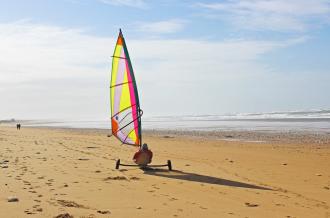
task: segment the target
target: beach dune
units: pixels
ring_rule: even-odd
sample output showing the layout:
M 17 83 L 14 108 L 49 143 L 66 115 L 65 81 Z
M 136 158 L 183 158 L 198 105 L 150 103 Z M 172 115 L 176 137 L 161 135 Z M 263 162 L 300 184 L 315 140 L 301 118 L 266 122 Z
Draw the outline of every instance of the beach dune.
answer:
M 253 142 L 229 140 L 224 140 L 214 137 L 210 138 L 176 134 L 147 134 L 142 137 L 154 153 L 153 164 L 165 164 L 170 158 L 174 170 L 169 172 L 166 168 L 144 171 L 138 168 L 121 167 L 119 171 L 115 169 L 115 162 L 119 157 L 123 163 L 130 163 L 136 148 L 120 144 L 115 138 L 107 137 L 107 130 L 97 130 L 40 128 L 24 128 L 19 131 L 12 127 L 0 126 L 0 217 L 65 217 L 70 215 L 76 217 L 279 217 L 330 217 L 330 143 L 304 142 L 298 137 L 294 140 Z

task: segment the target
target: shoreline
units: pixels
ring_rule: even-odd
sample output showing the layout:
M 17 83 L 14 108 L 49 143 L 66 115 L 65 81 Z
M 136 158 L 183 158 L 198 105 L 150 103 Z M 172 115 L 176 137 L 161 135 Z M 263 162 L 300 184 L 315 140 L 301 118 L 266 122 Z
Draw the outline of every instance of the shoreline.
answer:
M 159 136 L 169 135 L 170 136 L 177 136 L 194 137 L 206 139 L 220 140 L 231 141 L 231 140 L 244 141 L 275 143 L 293 143 L 300 144 L 298 143 L 324 144 L 330 144 L 330 133 L 319 132 L 301 131 L 248 131 L 250 130 L 242 131 L 237 130 L 219 131 L 182 131 L 160 130 L 147 130 L 145 134 L 149 134 Z
M 284 131 L 261 130 L 215 130 L 211 131 L 193 130 L 170 130 L 148 129 L 143 131 L 143 135 L 151 136 L 155 136 L 167 138 L 179 137 L 194 138 L 215 140 L 232 141 L 252 142 L 261 143 L 276 143 L 303 144 L 309 143 L 315 145 L 319 145 L 330 144 L 330 132 L 307 131 L 303 130 L 294 131 L 290 131 L 282 130 Z M 64 127 L 42 126 L 23 126 L 22 128 L 42 129 L 70 131 L 83 132 L 97 132 L 107 134 L 107 135 L 111 133 L 111 129 L 95 128 L 84 128 Z M 0 126 L 9 127 L 14 127 L 11 125 L 6 125 L 0 124 Z

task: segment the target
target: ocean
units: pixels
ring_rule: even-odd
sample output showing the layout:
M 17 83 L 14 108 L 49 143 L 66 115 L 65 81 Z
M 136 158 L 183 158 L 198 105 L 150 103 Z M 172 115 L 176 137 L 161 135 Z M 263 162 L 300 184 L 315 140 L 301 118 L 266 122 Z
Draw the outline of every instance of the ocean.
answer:
M 174 116 L 142 116 L 142 128 L 146 130 L 164 130 L 189 131 L 193 130 L 198 131 L 242 131 L 246 130 L 251 131 L 300 131 L 323 132 L 330 132 L 330 110 L 311 110 L 307 111 L 296 111 L 278 112 L 256 113 L 244 113 L 215 115 L 196 115 Z M 26 120 L 22 122 L 25 126 L 64 127 L 65 128 L 84 128 L 111 129 L 110 120 Z

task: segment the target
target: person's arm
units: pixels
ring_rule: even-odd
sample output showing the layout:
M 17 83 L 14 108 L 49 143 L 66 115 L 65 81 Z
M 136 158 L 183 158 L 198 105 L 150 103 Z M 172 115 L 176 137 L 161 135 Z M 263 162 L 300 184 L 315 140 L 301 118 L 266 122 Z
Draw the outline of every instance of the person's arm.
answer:
M 150 162 L 149 163 L 153 162 L 152 161 L 153 156 L 153 152 L 149 150 L 150 158 Z
M 140 154 L 140 151 L 139 151 L 135 153 L 133 157 L 133 160 L 136 161 L 136 160 Z

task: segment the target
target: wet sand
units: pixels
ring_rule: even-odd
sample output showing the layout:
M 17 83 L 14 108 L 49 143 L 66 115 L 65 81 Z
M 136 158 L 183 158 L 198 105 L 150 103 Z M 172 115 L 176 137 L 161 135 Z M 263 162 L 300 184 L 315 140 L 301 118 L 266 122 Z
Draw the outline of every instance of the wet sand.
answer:
M 68 213 L 75 217 L 287 217 L 330 217 L 330 135 L 310 133 L 261 133 L 245 132 L 205 133 L 147 132 L 143 138 L 154 152 L 153 164 L 163 164 L 171 158 L 174 170 L 170 172 L 166 168 L 144 171 L 138 168 L 121 167 L 119 171 L 115 169 L 115 161 L 119 158 L 126 163 L 130 163 L 136 148 L 122 145 L 113 137 L 107 137 L 107 131 L 94 130 L 38 128 L 23 128 L 19 131 L 11 127 L 0 126 L 0 217 L 54 217 Z

